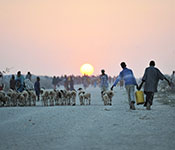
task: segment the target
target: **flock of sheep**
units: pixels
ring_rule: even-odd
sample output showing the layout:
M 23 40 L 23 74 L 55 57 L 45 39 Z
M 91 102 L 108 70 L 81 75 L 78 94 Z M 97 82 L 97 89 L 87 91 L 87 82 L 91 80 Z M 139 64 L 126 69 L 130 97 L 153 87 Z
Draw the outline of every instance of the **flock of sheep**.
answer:
M 75 106 L 76 104 L 76 98 L 78 95 L 80 105 L 91 105 L 91 93 L 89 93 L 85 91 L 81 88 L 80 87 L 77 91 L 73 90 L 72 91 L 62 90 L 48 90 L 42 89 L 41 92 L 41 98 L 42 106 L 49 106 L 68 105 Z M 37 97 L 34 90 L 25 90 L 22 92 L 17 92 L 10 89 L 8 92 L 0 91 L 0 106 L 10 107 L 21 106 L 36 106 Z M 102 91 L 101 94 L 103 102 L 104 100 L 104 105 L 112 105 L 112 98 L 114 95 L 113 91 Z
M 4 106 L 8 107 L 13 106 L 36 106 L 36 96 L 34 91 L 32 90 L 26 91 L 26 90 L 20 93 L 10 89 L 7 93 L 3 91 L 0 91 L 0 106 Z

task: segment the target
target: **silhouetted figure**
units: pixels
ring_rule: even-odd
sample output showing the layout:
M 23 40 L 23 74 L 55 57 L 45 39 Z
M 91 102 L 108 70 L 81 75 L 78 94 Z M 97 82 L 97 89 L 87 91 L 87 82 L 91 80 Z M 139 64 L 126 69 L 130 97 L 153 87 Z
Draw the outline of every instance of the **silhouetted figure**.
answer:
M 172 90 L 175 90 L 175 71 L 173 71 L 171 77 L 171 86 Z
M 100 79 L 100 83 L 101 91 L 105 91 L 108 90 L 108 76 L 109 75 L 105 74 L 105 70 L 103 68 L 101 71 Z
M 134 107 L 135 101 L 135 86 L 139 87 L 138 86 L 136 82 L 136 80 L 133 73 L 131 69 L 129 69 L 126 67 L 126 63 L 124 62 L 123 62 L 120 64 L 123 70 L 121 71 L 119 75 L 116 79 L 112 87 L 111 86 L 111 90 L 113 90 L 113 87 L 116 86 L 119 81 L 124 80 L 125 84 L 125 87 L 127 92 L 129 105 L 130 105 L 130 109 L 135 110 L 135 105 Z
M 146 68 L 144 74 L 143 79 L 142 77 L 142 82 L 138 88 L 138 90 L 140 90 L 143 84 L 144 83 L 145 83 L 144 88 L 144 92 L 146 95 L 146 101 L 144 105 L 145 107 L 146 105 L 147 110 L 150 110 L 151 109 L 151 105 L 153 104 L 154 93 L 157 92 L 157 88 L 159 80 L 161 80 L 165 79 L 168 83 L 170 86 L 170 83 L 168 79 L 161 73 L 159 69 L 155 67 L 155 63 L 154 61 L 150 61 L 149 65 L 150 66 Z
M 57 83 L 57 79 L 55 75 L 52 80 L 52 85 L 53 83 L 54 90 L 56 90 Z
M 22 76 L 20 71 L 17 72 L 16 82 L 15 87 L 16 85 L 16 89 L 18 92 L 22 92 L 24 89 L 24 79 L 23 74 Z
M 89 79 L 88 75 L 85 75 L 82 77 L 82 81 L 84 89 L 86 89 L 89 85 Z
M 3 90 L 4 86 L 3 74 L 0 72 L 0 91 Z
M 74 83 L 73 76 L 70 76 L 70 90 L 75 90 L 74 87 Z
M 10 89 L 15 90 L 16 80 L 15 81 L 15 76 L 13 74 L 10 80 Z
M 68 83 L 68 79 L 66 75 L 64 77 L 64 88 L 67 90 L 69 90 Z
M 32 76 L 30 72 L 28 72 L 26 76 L 26 79 L 29 79 L 31 82 L 31 78 Z
M 34 85 L 35 92 L 37 96 L 37 99 L 39 102 L 40 98 L 40 78 L 38 77 L 37 76 L 36 81 Z

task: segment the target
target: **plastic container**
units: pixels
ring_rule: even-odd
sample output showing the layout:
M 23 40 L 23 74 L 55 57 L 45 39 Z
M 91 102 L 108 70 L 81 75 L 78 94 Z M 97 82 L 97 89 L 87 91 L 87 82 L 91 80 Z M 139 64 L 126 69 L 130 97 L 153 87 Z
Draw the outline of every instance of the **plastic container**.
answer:
M 136 100 L 137 105 L 142 104 L 144 104 L 144 95 L 143 91 L 137 91 L 135 92 Z

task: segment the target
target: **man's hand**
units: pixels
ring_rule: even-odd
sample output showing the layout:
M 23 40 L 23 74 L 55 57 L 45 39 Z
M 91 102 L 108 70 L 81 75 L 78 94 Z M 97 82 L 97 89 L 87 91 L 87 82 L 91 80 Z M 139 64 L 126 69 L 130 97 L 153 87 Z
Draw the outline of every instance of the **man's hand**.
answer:
M 137 91 L 139 88 L 138 84 L 137 83 L 136 85 Z
M 141 89 L 143 84 L 145 81 L 140 82 L 142 83 L 137 87 L 137 90 L 140 90 Z
M 114 85 L 113 87 L 112 85 L 111 90 L 113 90 Z
M 138 85 L 137 90 L 140 91 L 141 87 L 140 85 L 139 87 Z

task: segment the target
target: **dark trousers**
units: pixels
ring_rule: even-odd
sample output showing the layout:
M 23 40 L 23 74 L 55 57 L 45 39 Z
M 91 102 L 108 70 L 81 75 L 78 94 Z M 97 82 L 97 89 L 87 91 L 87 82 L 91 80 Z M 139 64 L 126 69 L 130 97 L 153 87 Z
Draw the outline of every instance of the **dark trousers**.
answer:
M 143 92 L 146 94 L 146 101 L 144 105 L 145 107 L 149 101 L 150 106 L 151 105 L 153 104 L 154 92 L 145 92 L 147 91 Z

